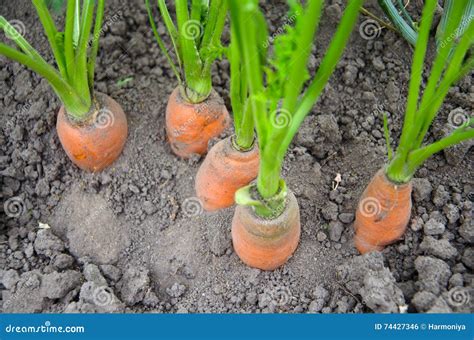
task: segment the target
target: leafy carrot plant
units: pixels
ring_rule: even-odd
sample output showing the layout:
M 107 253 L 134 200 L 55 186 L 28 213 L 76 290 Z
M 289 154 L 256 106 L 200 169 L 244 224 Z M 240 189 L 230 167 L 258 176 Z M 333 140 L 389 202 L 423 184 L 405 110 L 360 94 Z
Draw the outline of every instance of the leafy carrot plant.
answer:
M 392 0 L 379 0 L 380 6 L 385 13 L 400 33 L 411 45 L 415 45 L 418 35 L 418 30 L 416 24 L 406 9 L 404 4 L 402 0 L 397 0 L 395 5 Z
M 296 198 L 281 177 L 282 164 L 288 148 L 296 132 L 318 98 L 332 74 L 349 38 L 363 0 L 349 1 L 335 34 L 313 78 L 304 91 L 306 83 L 310 77 L 307 65 L 323 7 L 323 1 L 307 1 L 304 7 L 300 1 L 289 0 L 290 11 L 289 17 L 294 18 L 294 24 L 285 25 L 285 31 L 274 39 L 273 54 L 267 50 L 270 41 L 265 20 L 258 7 L 258 0 L 230 0 L 233 39 L 238 45 L 241 52 L 245 71 L 251 109 L 257 133 L 260 158 L 259 168 L 256 184 L 251 184 L 240 189 L 235 193 L 236 208 L 232 222 L 232 238 L 234 250 L 243 262 L 250 266 L 265 270 L 272 270 L 284 264 L 297 248 L 301 233 L 300 214 Z
M 90 171 L 100 171 L 116 160 L 122 151 L 128 134 L 128 126 L 125 114 L 119 104 L 105 94 L 94 93 L 94 72 L 104 13 L 105 0 L 70 0 L 67 3 L 64 31 L 58 30 L 48 9 L 48 5 L 54 5 L 48 0 L 32 0 L 35 6 L 51 48 L 58 69 L 50 65 L 5 18 L 0 17 L 0 27 L 9 39 L 16 43 L 16 48 L 0 42 L 0 54 L 24 65 L 45 78 L 63 103 L 57 114 L 56 129 L 60 141 L 68 157 L 82 169 Z M 53 3 L 60 6 L 61 0 Z
M 223 51 L 220 41 L 225 22 L 227 10 L 226 0 L 214 0 L 208 1 L 192 0 L 190 11 L 187 0 L 175 0 L 176 26 L 172 19 L 167 5 L 164 0 L 157 0 L 158 9 L 169 35 L 174 51 L 176 62 L 172 58 L 158 32 L 149 0 L 145 0 L 151 26 L 155 37 L 161 50 L 166 57 L 183 91 L 182 96 L 192 103 L 200 103 L 210 95 L 212 88 L 211 67 L 216 58 L 220 56 Z
M 428 131 L 452 85 L 471 71 L 474 65 L 474 57 L 468 54 L 473 45 L 474 37 L 474 21 L 464 23 L 464 32 L 457 42 L 453 38 L 457 33 L 463 21 L 465 9 L 462 5 L 450 7 L 450 18 L 446 23 L 440 37 L 442 43 L 439 47 L 431 68 L 431 72 L 422 95 L 420 88 L 424 66 L 424 61 L 429 39 L 429 32 L 436 4 L 436 0 L 428 0 L 426 4 L 424 16 L 416 46 L 412 63 L 409 89 L 402 132 L 397 150 L 389 162 L 386 173 L 389 179 L 397 183 L 405 183 L 409 181 L 418 167 L 427 159 L 435 153 L 470 138 L 474 138 L 474 119 L 466 117 L 463 123 L 449 135 L 431 144 L 422 145 Z
M 429 33 L 438 0 L 425 0 L 419 33 L 416 43 L 411 69 L 410 82 L 403 126 L 399 144 L 394 154 L 391 149 L 386 118 L 384 120 L 384 127 L 389 153 L 389 162 L 386 167 L 378 171 L 369 183 L 360 199 L 354 222 L 355 234 L 354 239 L 357 249 L 362 253 L 377 250 L 400 239 L 403 235 L 409 223 L 411 211 L 411 197 L 412 185 L 411 180 L 417 168 L 433 154 L 453 145 L 474 137 L 474 119 L 466 116 L 461 123 L 451 134 L 432 143 L 424 145 L 423 141 L 451 86 L 473 69 L 474 57 L 467 52 L 472 48 L 474 36 L 474 22 L 470 22 L 457 43 L 453 39 L 463 18 L 463 6 L 454 6 L 441 36 L 443 42 L 439 47 L 431 67 L 431 71 L 422 95 L 420 95 L 426 51 L 428 47 Z M 452 124 L 457 124 L 460 117 L 452 117 Z
M 230 1 L 232 24 L 235 29 L 233 37 L 237 43 L 241 52 L 247 79 L 251 108 L 257 132 L 261 160 L 255 191 L 252 185 L 243 188 L 236 193 L 236 203 L 253 206 L 257 215 L 268 218 L 278 216 L 283 210 L 287 191 L 285 182 L 281 177 L 282 164 L 287 150 L 296 132 L 318 98 L 332 74 L 350 36 L 353 27 L 357 19 L 362 0 L 355 0 L 349 2 L 335 34 L 313 78 L 304 91 L 309 75 L 307 64 L 323 8 L 323 1 L 310 1 L 304 6 L 298 1 L 289 1 L 291 17 L 296 18 L 294 25 L 286 25 L 286 32 L 277 36 L 274 41 L 274 53 L 270 54 L 266 48 L 270 40 L 264 18 L 258 8 L 258 0 Z
M 45 60 L 27 41 L 17 29 L 2 16 L 0 16 L 0 29 L 4 31 L 7 38 L 16 43 L 15 48 L 4 43 L 0 43 L 0 54 L 18 62 L 26 66 L 46 79 L 49 83 L 64 105 L 68 115 L 77 120 L 84 120 L 92 107 L 94 78 L 94 73 L 100 33 L 104 11 L 104 0 L 98 0 L 96 5 L 94 0 L 84 0 L 81 8 L 79 0 L 71 0 L 67 2 L 67 6 L 64 31 L 59 31 L 55 25 L 47 6 L 46 0 L 32 0 L 42 24 L 56 62 L 57 69 L 50 65 Z M 94 33 L 91 38 L 91 29 Z

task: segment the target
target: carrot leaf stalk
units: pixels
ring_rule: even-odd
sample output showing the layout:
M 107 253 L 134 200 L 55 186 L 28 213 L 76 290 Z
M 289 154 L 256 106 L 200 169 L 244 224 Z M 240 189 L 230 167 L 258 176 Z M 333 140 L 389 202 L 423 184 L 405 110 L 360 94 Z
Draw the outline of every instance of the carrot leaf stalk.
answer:
M 81 9 L 79 0 L 69 0 L 67 6 L 64 33 L 57 30 L 48 8 L 49 1 L 43 0 L 32 0 L 43 27 L 57 65 L 57 69 L 50 65 L 45 60 L 27 41 L 17 29 L 2 16 L 0 16 L 0 30 L 4 31 L 7 38 L 17 46 L 11 46 L 0 42 L 0 54 L 22 64 L 46 79 L 49 83 L 64 105 L 67 113 L 76 120 L 85 120 L 92 106 L 94 69 L 98 47 L 99 30 L 102 24 L 105 0 L 97 0 L 97 7 L 94 0 L 83 0 Z M 92 43 L 92 48 L 89 48 L 91 29 L 94 22 L 94 37 Z M 96 13 L 94 20 L 94 9 Z
M 400 8 L 399 10 L 392 0 L 379 0 L 379 4 L 386 14 L 390 20 L 400 33 L 400 35 L 412 45 L 415 45 L 418 37 L 418 33 L 416 27 L 401 1 L 398 1 L 397 4 Z
M 188 6 L 188 0 L 175 0 L 176 25 L 172 19 L 168 7 L 164 0 L 157 0 L 158 11 L 171 40 L 175 56 L 175 61 L 167 49 L 157 27 L 149 0 L 144 0 L 147 9 L 150 23 L 154 35 L 160 49 L 167 59 L 179 83 L 182 95 L 191 103 L 199 103 L 208 98 L 212 89 L 212 83 L 211 70 L 213 63 L 224 51 L 220 41 L 225 22 L 227 10 L 227 0 L 213 0 L 209 1 L 197 0 L 191 0 Z
M 233 114 L 234 118 L 235 134 L 234 146 L 239 150 L 248 150 L 253 146 L 255 137 L 254 130 L 254 124 L 251 104 L 246 71 L 239 45 L 237 41 L 238 38 L 235 26 L 232 26 L 231 33 L 231 42 L 227 50 L 227 55 L 230 65 L 230 96 Z M 264 45 L 267 41 L 260 41 L 261 48 L 265 49 Z M 266 26 L 264 20 L 262 23 L 262 28 L 266 33 Z M 264 34 L 264 40 L 266 35 Z
M 232 44 L 236 43 L 241 54 L 248 89 L 249 101 L 257 134 L 260 154 L 260 166 L 256 186 L 252 185 L 240 189 L 236 194 L 236 203 L 254 207 L 256 214 L 266 218 L 272 218 L 279 215 L 284 210 L 287 191 L 285 183 L 281 177 L 282 164 L 289 145 L 304 119 L 308 115 L 328 81 L 340 58 L 357 19 L 362 0 L 349 1 L 335 34 L 314 77 L 310 80 L 309 71 L 307 66 L 323 7 L 323 1 L 307 1 L 304 6 L 297 0 L 289 1 L 290 9 L 290 17 L 294 19 L 294 23 L 285 25 L 285 31 L 274 39 L 273 54 L 269 53 L 265 47 L 271 40 L 267 33 L 265 21 L 256 0 L 229 0 L 232 26 Z
M 443 12 L 437 28 L 436 39 L 437 48 L 439 49 L 446 44 L 446 39 L 457 41 L 467 28 L 468 25 L 474 14 L 474 0 L 444 0 Z M 419 33 L 419 26 L 415 23 L 406 9 L 402 0 L 396 0 L 395 4 L 393 0 L 378 0 L 380 6 L 384 12 L 403 38 L 413 46 L 416 45 Z M 462 8 L 462 20 L 459 21 L 456 29 L 451 36 L 446 36 L 445 33 L 446 27 L 451 20 L 451 16 L 455 7 Z
M 472 19 L 465 24 L 466 28 L 455 45 L 453 38 L 455 36 L 463 19 L 463 14 L 468 3 L 464 1 L 450 9 L 450 18 L 442 31 L 438 31 L 439 37 L 444 43 L 440 44 L 433 62 L 426 86 L 422 94 L 420 88 L 426 51 L 428 44 L 430 28 L 437 2 L 436 0 L 427 0 L 424 6 L 418 39 L 416 43 L 412 64 L 408 96 L 402 132 L 397 150 L 386 168 L 386 173 L 389 179 L 396 183 L 407 183 L 412 177 L 417 168 L 427 159 L 435 153 L 468 139 L 474 137 L 474 120 L 466 116 L 463 123 L 448 136 L 428 145 L 423 145 L 423 141 L 449 90 L 456 82 L 471 71 L 474 65 L 474 60 L 472 56 L 468 56 L 474 40 L 474 23 Z

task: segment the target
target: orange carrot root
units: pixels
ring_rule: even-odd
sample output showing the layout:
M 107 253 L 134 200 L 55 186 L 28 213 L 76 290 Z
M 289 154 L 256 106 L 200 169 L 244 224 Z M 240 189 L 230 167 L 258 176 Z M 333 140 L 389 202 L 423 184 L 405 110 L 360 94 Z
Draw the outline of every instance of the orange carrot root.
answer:
M 301 233 L 299 208 L 295 196 L 289 190 L 287 205 L 283 213 L 275 219 L 269 220 L 263 219 L 257 216 L 250 207 L 238 205 L 235 211 L 232 223 L 232 239 L 234 248 L 237 254 L 244 263 L 251 267 L 258 268 L 264 270 L 273 270 L 285 264 L 297 248 Z
M 229 207 L 233 205 L 235 192 L 240 188 L 248 184 L 255 179 L 258 173 L 259 159 L 258 147 L 255 145 L 250 151 L 239 151 L 233 146 L 232 137 L 228 137 L 215 145 L 209 152 L 199 169 L 196 176 L 195 185 L 197 196 L 200 200 L 205 210 L 212 211 Z
M 208 98 L 203 102 L 196 104 L 187 103 L 182 97 L 178 86 L 173 91 L 169 98 L 166 113 L 166 126 L 167 136 L 171 147 L 174 153 L 180 157 L 187 158 L 194 154 L 204 155 L 207 151 L 209 140 L 219 136 L 229 125 L 230 121 L 230 117 L 228 112 L 221 97 L 213 90 Z
M 360 253 L 366 253 L 372 251 L 380 251 L 387 245 L 397 241 L 402 237 L 405 232 L 410 219 L 411 209 L 411 195 L 412 187 L 411 183 L 398 185 L 393 183 L 387 178 L 383 169 L 376 173 L 362 195 L 359 202 L 354 225 L 355 231 L 355 245 Z
M 89 120 L 85 122 L 77 123 L 74 122 L 66 115 L 64 105 L 59 109 L 57 120 L 57 132 L 61 143 L 66 153 L 73 163 L 84 170 L 96 172 L 102 170 L 114 162 L 119 156 L 122 151 L 126 141 L 128 130 L 127 119 L 120 105 L 114 99 L 102 94 L 97 94 L 97 98 L 99 99 L 100 109 L 93 112 Z

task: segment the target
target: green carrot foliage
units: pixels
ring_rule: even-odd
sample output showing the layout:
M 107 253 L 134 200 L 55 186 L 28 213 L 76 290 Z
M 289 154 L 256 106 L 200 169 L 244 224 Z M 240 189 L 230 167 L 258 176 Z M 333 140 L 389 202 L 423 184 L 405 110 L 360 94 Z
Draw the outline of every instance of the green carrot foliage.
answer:
M 397 150 L 386 171 L 388 177 L 393 181 L 399 183 L 405 183 L 409 181 L 418 167 L 428 158 L 437 152 L 470 138 L 474 138 L 474 119 L 466 116 L 463 123 L 449 135 L 431 144 L 423 145 L 423 141 L 449 90 L 455 83 L 467 74 L 471 72 L 474 65 L 474 57 L 468 53 L 473 47 L 474 31 L 474 23 L 472 19 L 464 24 L 463 33 L 456 42 L 453 38 L 458 34 L 465 10 L 465 6 L 469 6 L 468 2 L 454 6 L 450 10 L 450 17 L 441 34 L 442 44 L 439 45 L 423 94 L 420 95 L 425 56 L 428 47 L 429 33 L 437 2 L 436 0 L 426 0 L 421 21 L 419 36 L 416 43 L 411 70 L 411 75 L 403 128 Z
M 101 27 L 103 18 L 105 0 L 97 0 L 97 6 L 95 0 L 83 0 L 81 8 L 79 0 L 71 0 L 67 2 L 67 6 L 64 31 L 58 30 L 48 9 L 48 5 L 59 5 L 58 1 L 53 2 L 44 0 L 32 0 L 42 24 L 53 54 L 58 70 L 45 61 L 43 57 L 31 46 L 19 31 L 2 16 L 0 16 L 0 30 L 4 31 L 7 38 L 17 45 L 13 47 L 0 42 L 0 54 L 5 56 L 26 66 L 46 79 L 49 83 L 64 105 L 67 113 L 77 120 L 85 119 L 92 106 L 95 64 Z M 93 36 L 90 38 L 91 30 L 93 30 Z
M 172 19 L 165 0 L 157 0 L 157 6 L 161 17 L 168 32 L 174 51 L 176 63 L 168 51 L 158 31 L 149 0 L 145 0 L 151 26 L 156 40 L 162 52 L 166 57 L 180 85 L 181 93 L 189 102 L 198 103 L 206 99 L 211 92 L 212 88 L 211 68 L 214 62 L 224 51 L 220 41 L 226 18 L 227 8 L 227 0 L 191 0 L 189 9 L 188 0 L 175 0 L 176 26 Z
M 230 5 L 233 43 L 237 43 L 241 52 L 247 79 L 251 108 L 257 133 L 260 153 L 260 167 L 256 187 L 256 192 L 252 193 L 251 186 L 243 188 L 236 193 L 236 203 L 254 206 L 257 214 L 266 217 L 278 215 L 282 209 L 286 193 L 286 186 L 281 177 L 281 168 L 287 150 L 300 125 L 311 110 L 332 74 L 349 38 L 357 19 L 362 0 L 354 0 L 349 2 L 335 34 L 312 80 L 307 66 L 323 7 L 323 1 L 307 1 L 305 7 L 297 0 L 288 0 L 290 10 L 284 32 L 273 38 L 268 35 L 265 21 L 256 0 L 229 0 Z M 266 47 L 273 39 L 273 53 L 269 53 Z
M 418 38 L 419 25 L 415 23 L 405 7 L 410 1 L 399 0 L 393 1 L 395 0 L 378 0 L 380 6 L 403 38 L 409 42 L 413 46 L 415 46 Z M 457 6 L 461 6 L 463 9 L 462 20 L 458 23 L 458 27 L 451 38 L 456 41 L 464 32 L 467 27 L 466 23 L 470 21 L 474 15 L 474 0 L 444 0 L 443 13 L 439 24 L 437 28 L 436 41 L 438 49 L 439 47 L 446 42 L 443 38 L 445 32 L 446 26 L 450 20 L 453 9 Z

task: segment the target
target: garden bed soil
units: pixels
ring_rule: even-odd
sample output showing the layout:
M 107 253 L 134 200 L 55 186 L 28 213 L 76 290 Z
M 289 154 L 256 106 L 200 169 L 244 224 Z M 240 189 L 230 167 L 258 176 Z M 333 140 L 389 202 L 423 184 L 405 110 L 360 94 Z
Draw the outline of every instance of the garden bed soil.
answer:
M 474 227 L 472 222 L 473 178 L 472 143 L 468 142 L 431 158 L 415 175 L 412 220 L 405 237 L 382 252 L 359 256 L 353 244 L 353 220 L 358 198 L 371 178 L 387 159 L 381 111 L 388 111 L 393 141 L 399 136 L 406 97 L 412 49 L 402 38 L 385 29 L 370 37 L 358 30 L 367 17 L 360 18 L 343 57 L 324 92 L 292 144 L 284 163 L 283 176 L 298 199 L 301 211 L 302 236 L 297 251 L 285 266 L 270 273 L 246 267 L 232 250 L 230 228 L 234 207 L 215 213 L 203 212 L 194 194 L 194 178 L 202 158 L 181 161 L 171 153 L 164 131 L 166 100 L 176 84 L 173 74 L 152 36 L 143 2 L 110 0 L 107 4 L 105 26 L 98 58 L 96 88 L 117 100 L 128 116 L 129 134 L 123 154 L 111 167 L 98 174 L 85 173 L 72 164 L 61 147 L 55 129 L 56 116 L 60 103 L 46 82 L 22 66 L 0 57 L 0 161 L 2 212 L 0 216 L 0 311 L 5 312 L 177 312 L 181 313 L 226 312 L 246 313 L 287 312 L 359 313 L 364 312 L 468 312 L 473 310 Z M 467 77 L 451 90 L 428 138 L 432 140 L 452 130 L 450 112 L 472 114 L 474 86 L 471 77 Z M 8 2 L 0 4 L 0 13 L 10 20 L 22 20 L 26 37 L 48 60 L 52 60 L 44 34 L 32 5 L 28 1 Z M 335 0 L 325 9 L 317 43 L 310 60 L 312 74 L 319 63 L 341 13 L 342 1 Z M 223 59 L 217 63 L 213 75 L 214 86 L 229 107 L 229 63 Z M 286 22 L 284 2 L 273 1 L 264 6 L 273 33 Z M 375 1 L 369 1 L 365 6 L 380 15 Z M 339 173 L 342 179 L 337 186 L 334 180 Z

